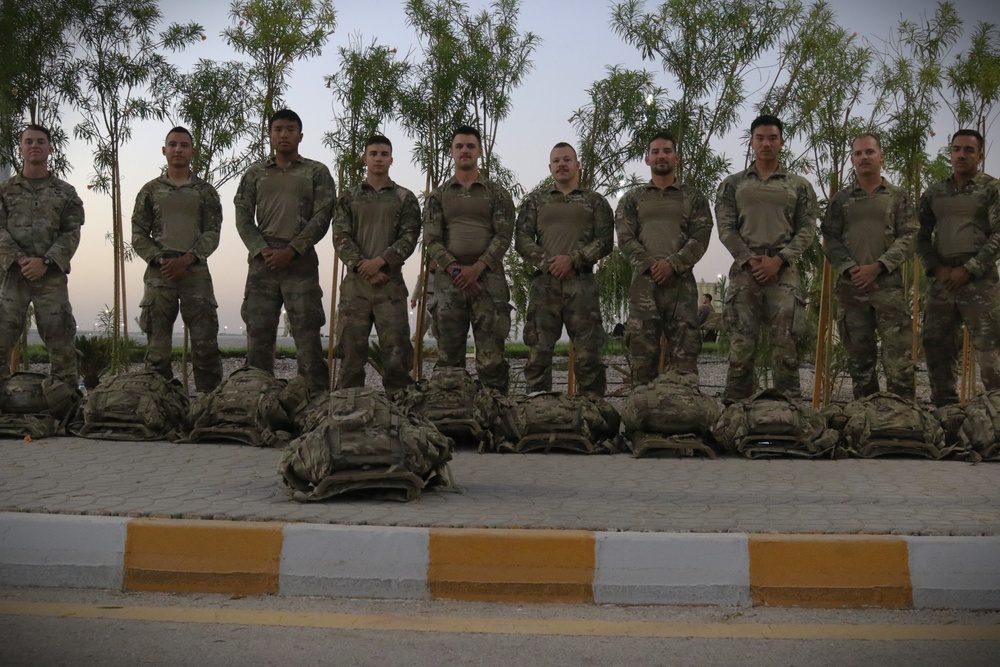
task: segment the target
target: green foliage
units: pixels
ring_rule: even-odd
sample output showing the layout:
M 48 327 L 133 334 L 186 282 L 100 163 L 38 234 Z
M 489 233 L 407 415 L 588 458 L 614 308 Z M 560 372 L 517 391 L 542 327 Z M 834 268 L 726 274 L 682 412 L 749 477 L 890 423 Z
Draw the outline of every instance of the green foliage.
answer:
M 98 386 L 101 377 L 111 364 L 111 350 L 110 339 L 106 336 L 76 336 L 75 345 L 78 352 L 80 374 L 86 388 L 92 389 Z
M 633 270 L 630 261 L 617 245 L 609 255 L 601 261 L 596 273 L 596 277 L 600 296 L 601 314 L 606 328 L 612 327 L 614 323 L 626 321 L 628 316 L 628 299 Z
M 977 127 L 984 136 L 996 117 L 994 107 L 1000 100 L 1000 30 L 996 24 L 979 22 L 973 32 L 969 49 L 957 57 L 955 63 L 947 68 L 947 79 L 954 97 L 947 101 L 959 127 Z

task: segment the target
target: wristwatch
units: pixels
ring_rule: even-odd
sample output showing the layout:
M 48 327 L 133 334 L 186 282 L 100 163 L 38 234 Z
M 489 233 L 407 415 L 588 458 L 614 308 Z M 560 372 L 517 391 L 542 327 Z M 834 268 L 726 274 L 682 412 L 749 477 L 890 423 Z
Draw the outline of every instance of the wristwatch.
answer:
M 51 265 L 52 264 L 52 260 L 51 258 L 46 256 L 47 257 L 43 257 L 43 264 L 47 266 Z
M 452 270 L 450 274 L 453 278 L 458 277 L 461 273 L 461 268 L 457 267 Z

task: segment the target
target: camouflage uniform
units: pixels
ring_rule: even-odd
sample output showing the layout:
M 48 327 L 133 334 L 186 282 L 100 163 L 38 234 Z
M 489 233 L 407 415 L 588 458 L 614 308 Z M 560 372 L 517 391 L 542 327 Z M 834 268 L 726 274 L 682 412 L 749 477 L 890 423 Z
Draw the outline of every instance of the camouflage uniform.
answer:
M 514 227 L 514 208 L 510 195 L 503 187 L 480 175 L 469 189 L 464 188 L 454 177 L 433 191 L 428 198 L 425 210 L 425 241 L 427 254 L 438 266 L 434 278 L 438 335 L 438 358 L 435 366 L 464 368 L 467 335 L 470 323 L 474 334 L 477 376 L 487 386 L 506 393 L 509 385 L 509 366 L 504 356 L 504 345 L 510 330 L 510 294 L 504 270 L 503 257 L 511 243 Z M 446 269 L 450 264 L 471 265 L 480 260 L 488 267 L 480 277 L 481 293 L 475 297 L 467 297 L 454 284 Z
M 724 398 L 727 402 L 749 398 L 753 393 L 755 359 L 757 351 L 757 336 L 762 326 L 770 324 L 774 388 L 793 398 L 800 397 L 799 358 L 795 343 L 804 326 L 804 308 L 799 271 L 795 264 L 816 236 L 817 201 L 813 188 L 804 178 L 788 173 L 781 168 L 765 180 L 760 179 L 753 162 L 747 170 L 729 176 L 720 184 L 715 209 L 720 239 L 734 257 L 728 280 L 723 317 L 730 335 L 730 364 Z M 780 256 L 784 262 L 775 284 L 763 286 L 754 279 L 749 261 L 752 255 Z
M 132 242 L 134 250 L 148 264 L 144 276 L 144 293 L 141 303 L 140 328 L 147 334 L 146 366 L 168 379 L 172 378 L 172 339 L 174 324 L 179 310 L 191 337 L 192 361 L 196 389 L 200 392 L 210 392 L 222 382 L 222 366 L 218 343 L 218 325 L 217 305 L 207 259 L 218 247 L 222 220 L 220 197 L 214 187 L 194 174 L 187 183 L 175 187 L 164 175 L 149 182 L 137 194 L 132 220 Z M 189 252 L 197 259 L 187 269 L 188 275 L 178 283 L 162 276 L 158 262 L 165 258 L 178 257 Z
M 606 371 L 600 352 L 606 338 L 600 311 L 597 282 L 593 273 L 595 263 L 612 251 L 614 221 L 612 211 L 605 198 L 594 191 L 578 188 L 566 195 L 553 186 L 531 192 L 522 203 L 516 226 L 516 250 L 536 271 L 531 282 L 524 331 L 524 342 L 529 348 L 529 358 L 524 370 L 527 393 L 552 389 L 552 355 L 564 325 L 574 345 L 579 393 L 603 396 L 606 389 Z M 562 255 L 570 255 L 576 276 L 565 280 L 557 279 L 549 273 L 549 259 Z
M 0 185 L 0 268 L 5 270 L 0 287 L 0 374 L 5 375 L 9 368 L 9 357 L 23 330 L 25 314 L 29 303 L 33 303 L 38 331 L 49 353 L 52 374 L 76 386 L 79 376 L 75 344 L 76 324 L 69 301 L 67 275 L 70 271 L 70 261 L 78 246 L 84 218 L 83 203 L 71 185 L 50 175 L 42 179 L 28 179 L 19 174 Z M 42 257 L 48 261 L 48 269 L 40 279 L 32 282 L 24 278 L 17 262 L 21 257 Z
M 965 324 L 976 352 L 986 391 L 1000 390 L 1000 354 L 997 347 L 1000 336 L 1000 290 L 996 263 L 1000 255 L 1000 198 L 997 179 L 981 173 L 958 189 L 951 177 L 929 187 L 920 198 L 918 213 L 917 251 L 925 270 L 932 278 L 924 313 L 923 344 L 926 353 L 932 400 L 938 406 L 959 402 L 956 390 L 957 362 L 961 348 L 960 324 Z M 939 266 L 964 267 L 970 275 L 969 282 L 953 293 L 932 275 Z
M 667 368 L 697 375 L 697 358 L 701 348 L 699 297 L 693 269 L 707 249 L 713 225 L 709 202 L 701 192 L 691 186 L 674 184 L 662 189 L 650 182 L 628 192 L 619 202 L 616 212 L 616 223 L 619 245 L 632 264 L 633 274 L 629 297 L 629 314 L 625 338 L 631 369 L 632 387 L 653 381 L 658 375 L 661 336 L 665 335 L 668 347 Z M 651 266 L 660 259 L 669 261 L 675 275 L 668 284 L 658 286 L 651 274 Z
M 910 400 L 915 399 L 915 372 L 912 357 L 912 321 L 900 269 L 912 256 L 917 224 L 910 198 L 904 190 L 884 180 L 871 194 L 856 183 L 838 192 L 830 202 L 821 227 L 825 253 L 835 273 L 839 276 L 836 286 L 838 301 L 837 320 L 841 339 L 847 353 L 848 367 L 852 380 L 854 398 L 859 399 L 879 391 L 877 368 L 878 360 L 878 339 L 882 342 L 882 364 L 886 377 L 887 390 Z M 877 289 L 865 293 L 854 286 L 849 274 L 851 267 L 875 263 L 882 264 L 882 273 L 877 280 Z
M 320 330 L 325 321 L 315 245 L 327 233 L 336 198 L 336 187 L 328 168 L 319 162 L 299 157 L 287 168 L 280 168 L 272 158 L 251 166 L 243 176 L 235 197 L 237 230 L 249 251 L 249 266 L 243 305 L 241 311 L 247 330 L 248 364 L 273 373 L 274 349 L 282 304 L 286 308 L 296 349 L 298 370 L 312 390 L 327 390 L 329 385 L 329 368 L 322 352 Z M 290 247 L 297 253 L 291 263 L 279 272 L 266 267 L 261 252 L 268 247 L 276 249 Z
M 412 382 L 410 374 L 413 352 L 410 340 L 407 305 L 408 292 L 400 270 L 404 262 L 414 251 L 420 231 L 420 211 L 418 202 L 413 192 L 390 181 L 388 186 L 377 191 L 365 181 L 343 194 L 338 200 L 332 225 L 333 242 L 341 259 L 349 269 L 362 260 L 381 256 L 387 263 L 382 269 L 391 279 L 380 286 L 372 286 L 368 281 L 349 270 L 341 286 L 338 348 L 343 359 L 337 384 L 338 389 L 365 386 L 364 367 L 368 357 L 368 338 L 374 322 L 382 352 L 383 382 L 387 394 L 391 395 Z

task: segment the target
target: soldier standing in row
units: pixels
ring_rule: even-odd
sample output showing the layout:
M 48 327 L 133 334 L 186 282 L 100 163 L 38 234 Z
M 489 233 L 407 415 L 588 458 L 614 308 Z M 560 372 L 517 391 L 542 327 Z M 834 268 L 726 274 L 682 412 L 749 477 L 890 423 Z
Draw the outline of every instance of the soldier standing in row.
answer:
M 144 275 L 144 294 L 141 302 L 140 328 L 147 334 L 146 366 L 172 380 L 172 340 L 174 324 L 179 310 L 191 337 L 193 373 L 197 392 L 210 392 L 222 382 L 222 365 L 218 342 L 217 303 L 207 259 L 219 246 L 222 217 L 220 198 L 215 188 L 192 172 L 191 163 L 194 154 L 193 137 L 186 128 L 177 126 L 168 132 L 162 152 L 167 162 L 167 170 L 163 175 L 145 184 L 137 195 L 132 220 L 132 244 L 135 252 L 148 264 Z
M 19 152 L 23 160 L 22 171 L 0 185 L 0 266 L 4 271 L 0 289 L 0 376 L 9 371 L 10 355 L 23 330 L 25 316 L 29 303 L 33 304 L 38 331 L 49 353 L 52 375 L 76 387 L 79 376 L 75 341 L 76 323 L 69 300 L 67 275 L 70 270 L 70 261 L 78 248 L 84 217 L 83 203 L 72 186 L 52 175 L 47 166 L 52 150 L 50 130 L 32 123 L 21 132 Z
M 726 178 L 719 187 L 715 209 L 720 239 L 733 256 L 725 299 L 724 314 L 731 341 L 729 369 L 723 401 L 729 403 L 748 398 L 753 394 L 758 332 L 766 325 L 770 327 L 774 388 L 792 398 L 801 397 L 799 372 L 800 356 L 795 343 L 804 319 L 804 306 L 797 263 L 815 237 L 817 208 L 816 195 L 810 183 L 803 177 L 786 172 L 778 162 L 783 144 L 782 122 L 774 116 L 761 115 L 752 122 L 750 145 L 756 157 L 749 168 Z
M 962 129 L 951 138 L 950 155 L 953 172 L 951 176 L 930 186 L 921 196 L 918 209 L 917 251 L 924 268 L 931 280 L 924 316 L 923 344 L 926 354 L 932 401 L 938 407 L 959 402 L 956 386 L 957 362 L 961 348 L 961 324 L 968 329 L 981 369 L 983 383 L 987 391 L 1000 390 L 1000 354 L 997 347 L 1000 336 L 1000 293 L 997 264 L 1000 253 L 1000 197 L 997 180 L 978 170 L 983 157 L 984 139 L 976 130 Z
M 328 168 L 319 162 L 303 158 L 297 150 L 303 136 L 301 119 L 294 111 L 284 109 L 276 112 L 269 120 L 269 134 L 274 156 L 249 168 L 242 178 L 235 199 L 237 229 L 249 252 L 247 281 L 241 313 L 247 328 L 247 364 L 273 373 L 276 336 L 282 305 L 286 308 L 296 349 L 298 371 L 311 391 L 327 391 L 329 386 L 329 368 L 322 352 L 320 330 L 325 321 L 315 245 L 327 234 L 336 198 L 336 187 Z
M 634 267 L 629 297 L 629 315 L 625 338 L 629 356 L 632 386 L 636 387 L 654 380 L 658 374 L 661 337 L 665 335 L 668 349 L 667 367 L 682 373 L 697 374 L 697 359 L 702 345 L 697 288 L 692 268 L 706 252 L 713 227 L 710 205 L 706 197 L 691 185 L 678 183 L 676 171 L 680 158 L 674 137 L 666 132 L 659 132 L 648 142 L 645 160 L 651 171 L 651 181 L 630 191 L 619 202 L 616 213 L 616 225 L 620 247 Z
M 480 174 L 478 162 L 482 155 L 481 138 L 478 129 L 461 125 L 452 136 L 451 154 L 455 164 L 455 175 L 429 195 L 425 211 L 425 241 L 427 255 L 438 267 L 434 275 L 437 308 L 438 352 L 437 367 L 464 367 L 467 335 L 471 323 L 475 346 L 477 375 L 483 384 L 506 394 L 509 384 L 509 366 L 504 354 L 504 345 L 510 330 L 510 296 L 503 263 L 504 256 L 511 243 L 514 227 L 514 209 L 510 194 L 503 187 Z
M 411 374 L 413 350 L 410 340 L 407 307 L 407 289 L 401 273 L 402 264 L 414 251 L 420 232 L 420 209 L 415 193 L 394 183 L 388 175 L 393 160 L 391 141 L 380 134 L 367 139 L 363 160 L 366 166 L 366 180 L 341 195 L 336 206 L 332 226 L 333 242 L 348 271 L 341 288 L 339 311 L 342 328 L 338 343 L 343 360 L 337 382 L 337 389 L 365 386 L 365 366 L 369 350 L 368 338 L 374 323 L 383 355 L 383 383 L 387 395 L 391 396 L 412 382 Z
M 831 200 L 821 227 L 825 253 L 838 279 L 836 284 L 839 333 L 845 347 L 855 400 L 879 391 L 878 372 L 878 339 L 882 344 L 882 364 L 886 377 L 886 390 L 910 400 L 915 400 L 915 372 L 912 357 L 912 319 L 904 288 L 901 268 L 912 256 L 917 224 L 910 198 L 904 190 L 887 182 L 881 175 L 883 155 L 879 140 L 874 134 L 864 133 L 852 141 L 851 161 L 855 171 L 855 183 L 839 191 Z
M 531 282 L 524 331 L 524 343 L 529 347 L 529 358 L 524 369 L 526 392 L 552 391 L 552 354 L 564 326 L 574 346 L 579 393 L 603 396 L 606 389 L 606 371 L 600 352 L 606 338 L 600 311 L 598 290 L 594 269 L 595 264 L 612 251 L 614 220 L 612 210 L 603 196 L 591 190 L 580 188 L 580 164 L 575 151 L 569 143 L 559 142 L 550 152 L 549 170 L 554 180 L 554 185 L 540 188 L 529 194 L 522 203 L 516 227 L 516 251 L 536 270 Z

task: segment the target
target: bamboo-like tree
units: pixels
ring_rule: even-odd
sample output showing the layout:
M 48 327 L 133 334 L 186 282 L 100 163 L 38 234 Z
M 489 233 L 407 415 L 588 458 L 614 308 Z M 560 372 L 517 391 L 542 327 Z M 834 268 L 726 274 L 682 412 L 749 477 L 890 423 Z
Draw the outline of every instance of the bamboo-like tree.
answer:
M 997 117 L 1000 100 L 1000 29 L 996 24 L 979 22 L 972 33 L 969 49 L 958 56 L 954 64 L 947 68 L 947 83 L 952 94 L 946 101 L 959 127 L 976 127 L 985 137 Z

